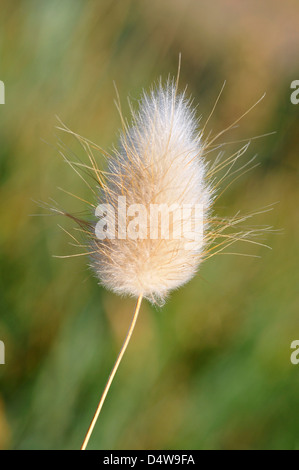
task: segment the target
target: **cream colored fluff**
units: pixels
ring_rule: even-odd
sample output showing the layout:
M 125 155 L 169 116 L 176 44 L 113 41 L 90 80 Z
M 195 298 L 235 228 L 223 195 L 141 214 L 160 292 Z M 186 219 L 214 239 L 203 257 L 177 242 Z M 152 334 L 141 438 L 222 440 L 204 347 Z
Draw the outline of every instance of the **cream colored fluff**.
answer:
M 148 94 L 144 94 L 140 102 L 138 112 L 133 112 L 131 128 L 124 125 L 124 130 L 120 138 L 120 145 L 110 160 L 107 179 L 99 198 L 99 203 L 109 203 L 117 210 L 118 196 L 125 196 L 127 207 L 131 204 L 141 204 L 150 210 L 150 204 L 180 204 L 203 205 L 203 239 L 191 241 L 184 236 L 180 239 L 154 239 L 148 237 L 144 239 L 119 239 L 116 231 L 116 239 L 93 240 L 92 266 L 102 284 L 117 293 L 137 296 L 141 295 L 153 302 L 163 303 L 168 292 L 179 287 L 191 279 L 196 272 L 202 259 L 205 246 L 205 234 L 208 226 L 207 219 L 212 200 L 210 187 L 206 180 L 206 167 L 203 155 L 203 148 L 197 128 L 197 122 L 190 103 L 183 94 L 177 94 L 175 83 L 169 83 L 164 87 L 160 85 Z

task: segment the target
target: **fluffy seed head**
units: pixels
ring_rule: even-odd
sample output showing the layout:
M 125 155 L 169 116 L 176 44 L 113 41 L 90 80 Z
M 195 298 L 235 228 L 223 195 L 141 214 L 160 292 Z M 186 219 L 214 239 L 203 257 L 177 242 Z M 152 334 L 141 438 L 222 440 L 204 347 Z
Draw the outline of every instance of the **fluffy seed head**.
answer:
M 120 139 L 119 150 L 115 149 L 109 164 L 106 181 L 100 193 L 99 202 L 109 204 L 115 217 L 116 238 L 94 239 L 92 265 L 102 284 L 120 294 L 129 294 L 135 296 L 142 294 L 151 301 L 162 303 L 170 290 L 177 288 L 191 279 L 196 272 L 202 259 L 206 233 L 208 226 L 207 218 L 212 201 L 211 190 L 206 180 L 206 168 L 202 151 L 203 147 L 196 126 L 196 121 L 190 103 L 183 94 L 177 94 L 175 83 L 169 83 L 164 87 L 160 85 L 148 94 L 144 93 L 137 112 L 132 111 L 133 117 L 131 127 L 125 124 Z M 119 228 L 120 216 L 118 212 L 119 197 L 124 198 L 126 212 L 131 214 L 126 223 L 127 229 L 135 225 L 136 236 L 121 238 Z M 135 219 L 131 209 L 137 204 L 146 209 L 146 218 L 140 218 L 140 211 L 135 212 Z M 173 237 L 174 231 L 179 228 L 178 223 L 182 229 L 187 226 L 193 230 L 193 237 L 189 235 L 187 230 L 181 230 L 181 236 Z M 149 228 L 150 223 L 155 221 L 158 225 L 154 237 Z M 164 227 L 169 223 L 168 238 L 163 235 Z M 169 209 L 167 220 L 163 209 Z M 154 211 L 159 207 L 160 214 Z
M 92 268 L 101 284 L 119 294 L 138 296 L 142 295 L 154 303 L 163 304 L 168 293 L 186 283 L 193 277 L 202 261 L 218 253 L 225 253 L 226 248 L 239 241 L 266 246 L 254 239 L 272 228 L 265 226 L 248 227 L 247 222 L 252 216 L 272 210 L 271 205 L 253 213 L 225 218 L 212 214 L 212 206 L 230 184 L 226 183 L 233 175 L 233 181 L 249 170 L 252 159 L 235 170 L 235 165 L 248 148 L 250 140 L 236 152 L 224 159 L 224 150 L 219 152 L 213 164 L 208 167 L 205 161 L 206 154 L 222 146 L 214 144 L 215 140 L 231 128 L 258 103 L 261 99 L 231 125 L 210 139 L 202 140 L 206 125 L 212 113 L 199 133 L 195 114 L 190 102 L 185 95 L 177 93 L 177 82 L 167 82 L 166 87 L 160 84 L 149 93 L 144 93 L 135 112 L 131 105 L 132 119 L 129 126 L 124 119 L 118 103 L 122 124 L 119 146 L 109 154 L 97 145 L 73 132 L 62 123 L 60 129 L 76 137 L 88 156 L 91 166 L 70 160 L 66 156 L 68 149 L 60 143 L 60 152 L 64 159 L 85 182 L 96 198 L 95 204 L 73 195 L 93 208 L 93 217 L 86 221 L 55 207 L 50 207 L 51 211 L 68 217 L 78 223 L 89 245 L 79 243 L 75 235 L 69 234 L 78 247 L 87 248 L 86 252 L 61 257 L 89 255 Z M 109 158 L 107 172 L 100 171 L 93 153 L 94 148 Z M 80 170 L 90 172 L 97 185 L 96 189 L 86 181 Z M 246 229 L 238 228 L 246 221 Z M 224 183 L 224 190 L 218 190 Z M 218 102 L 219 95 L 212 111 Z

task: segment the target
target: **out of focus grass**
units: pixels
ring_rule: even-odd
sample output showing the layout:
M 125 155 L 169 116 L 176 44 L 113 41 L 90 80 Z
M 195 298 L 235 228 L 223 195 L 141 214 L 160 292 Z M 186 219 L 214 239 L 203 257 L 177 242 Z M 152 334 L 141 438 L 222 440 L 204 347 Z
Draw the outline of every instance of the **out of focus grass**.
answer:
M 144 302 L 136 331 L 114 383 L 90 442 L 90 448 L 99 449 L 237 449 L 299 449 L 299 367 L 290 363 L 290 343 L 299 337 L 298 302 L 298 108 L 290 103 L 290 82 L 298 77 L 299 9 L 296 1 L 219 2 L 216 9 L 212 2 L 151 1 L 44 1 L 32 0 L 12 2 L 2 0 L 0 17 L 0 78 L 6 84 L 6 104 L 0 108 L 0 181 L 1 231 L 0 338 L 6 345 L 6 364 L 0 366 L 0 447 L 16 449 L 71 449 L 79 447 L 126 331 L 134 305 L 134 300 L 121 299 L 99 287 L 83 258 L 55 259 L 52 254 L 71 254 L 75 252 L 66 235 L 57 225 L 66 222 L 54 217 L 30 217 L 42 212 L 33 201 L 54 199 L 69 210 L 76 212 L 84 209 L 76 200 L 59 191 L 58 186 L 83 197 L 90 197 L 84 184 L 61 159 L 56 148 L 56 114 L 73 130 L 107 148 L 117 141 L 119 118 L 113 102 L 115 80 L 127 114 L 126 95 L 134 101 L 156 79 L 176 73 L 179 51 L 182 55 L 181 88 L 187 84 L 204 122 L 224 81 L 228 83 L 209 125 L 213 132 L 223 129 L 245 111 L 266 91 L 266 98 L 223 140 L 234 141 L 276 130 L 276 134 L 252 142 L 245 159 L 257 152 L 260 165 L 231 186 L 220 200 L 217 209 L 221 215 L 250 211 L 278 201 L 273 211 L 257 217 L 255 222 L 284 229 L 281 233 L 268 234 L 265 241 L 271 248 L 239 246 L 239 251 L 261 257 L 216 256 L 204 264 L 197 277 L 173 295 L 161 311 Z

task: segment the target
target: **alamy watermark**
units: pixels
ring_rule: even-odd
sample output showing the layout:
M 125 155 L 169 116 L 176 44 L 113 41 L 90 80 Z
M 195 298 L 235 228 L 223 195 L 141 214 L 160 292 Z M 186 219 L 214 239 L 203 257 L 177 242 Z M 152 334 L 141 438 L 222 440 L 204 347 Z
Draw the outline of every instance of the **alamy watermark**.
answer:
M 5 347 L 4 342 L 0 340 L 0 364 L 5 364 Z
M 290 360 L 292 364 L 297 365 L 299 362 L 299 340 L 293 340 L 291 344 L 291 349 L 294 349 L 290 357 Z
M 296 90 L 292 92 L 290 97 L 291 103 L 295 105 L 299 104 L 299 80 L 293 80 L 291 84 L 291 89 L 295 89 Z
M 0 104 L 5 104 L 5 87 L 4 82 L 0 80 Z
M 164 240 L 183 240 L 184 242 L 195 241 L 200 243 L 203 239 L 203 204 L 181 204 L 176 203 L 169 205 L 165 203 L 159 204 L 152 203 L 147 206 L 140 204 L 127 204 L 126 196 L 118 196 L 117 206 L 107 203 L 98 205 L 95 212 L 96 217 L 99 218 L 95 228 L 95 234 L 99 240 L 110 239 L 128 239 L 135 240 L 139 239 Z M 188 242 L 184 247 L 188 249 Z

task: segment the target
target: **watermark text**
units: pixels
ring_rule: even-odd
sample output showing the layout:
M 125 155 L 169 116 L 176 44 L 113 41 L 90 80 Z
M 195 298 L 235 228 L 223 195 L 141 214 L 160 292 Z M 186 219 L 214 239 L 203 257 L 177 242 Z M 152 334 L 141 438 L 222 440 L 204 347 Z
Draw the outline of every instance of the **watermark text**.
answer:
M 5 104 L 5 87 L 4 82 L 0 80 L 0 104 Z
M 0 364 L 5 364 L 5 347 L 4 342 L 0 340 Z
M 95 234 L 99 240 L 110 239 L 120 239 L 143 240 L 147 239 L 156 240 L 182 240 L 186 245 L 186 250 L 189 241 L 203 242 L 203 228 L 204 224 L 203 215 L 203 204 L 181 204 L 176 203 L 170 204 L 162 203 L 158 204 L 154 203 L 145 206 L 142 204 L 127 204 L 125 196 L 119 196 L 116 205 L 107 203 L 98 205 L 95 211 L 95 215 L 99 219 L 95 227 Z
M 299 104 L 299 80 L 293 80 L 291 84 L 291 89 L 295 89 L 296 90 L 292 92 L 290 97 L 291 103 L 295 105 Z
M 290 357 L 290 360 L 292 364 L 297 365 L 299 362 L 299 340 L 293 340 L 291 344 L 291 349 L 294 349 Z

